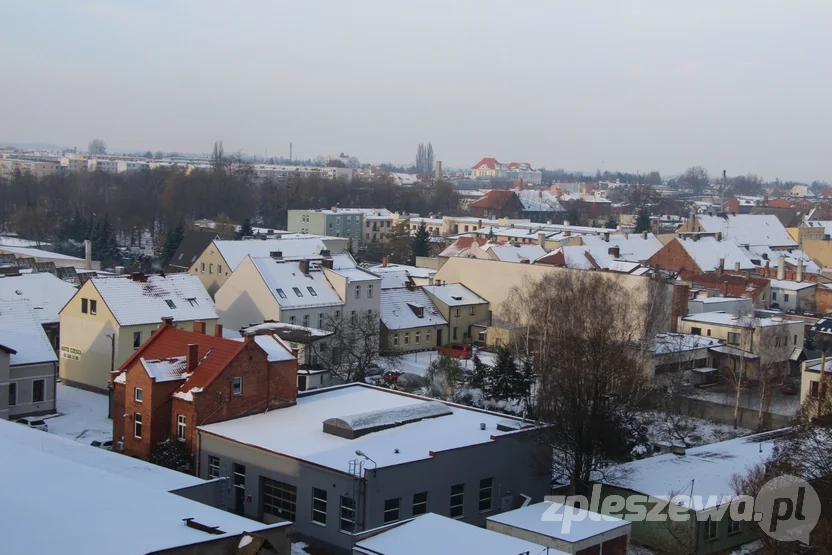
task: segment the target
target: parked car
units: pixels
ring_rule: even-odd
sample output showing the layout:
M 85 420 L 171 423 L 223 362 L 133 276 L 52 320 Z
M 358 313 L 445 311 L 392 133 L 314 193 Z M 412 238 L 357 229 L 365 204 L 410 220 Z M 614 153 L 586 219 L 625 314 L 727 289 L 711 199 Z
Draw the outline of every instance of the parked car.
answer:
M 48 431 L 48 427 L 46 422 L 42 419 L 35 417 L 24 417 L 16 420 L 16 422 L 38 430 L 44 431 L 44 432 Z
M 395 384 L 402 373 L 397 371 L 386 371 L 383 376 L 386 383 L 391 384 Z
M 792 381 L 786 381 L 781 384 L 780 389 L 781 394 L 790 395 L 798 395 L 800 392 L 800 386 Z
M 472 358 L 472 349 L 471 345 L 458 343 L 453 343 L 441 347 L 438 349 L 439 353 L 443 354 L 450 357 L 468 359 Z
M 108 440 L 103 442 L 95 440 L 91 442 L 91 446 L 103 449 L 112 451 L 112 440 Z
M 365 375 L 369 377 L 370 376 L 381 376 L 383 372 L 379 365 L 374 363 L 371 363 L 366 366 L 365 371 Z

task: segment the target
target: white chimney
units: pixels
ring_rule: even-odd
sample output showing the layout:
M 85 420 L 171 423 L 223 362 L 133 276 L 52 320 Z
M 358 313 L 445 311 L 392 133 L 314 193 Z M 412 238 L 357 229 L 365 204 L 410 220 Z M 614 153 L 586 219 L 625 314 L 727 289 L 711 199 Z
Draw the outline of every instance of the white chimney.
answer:
M 785 256 L 781 254 L 778 258 L 777 279 L 780 280 L 785 280 Z
M 85 253 L 85 269 L 92 270 L 92 253 L 91 240 L 88 239 L 84 241 Z
M 798 258 L 797 272 L 796 281 L 798 282 L 802 282 L 803 278 L 804 266 L 803 260 L 801 257 L 799 260 Z

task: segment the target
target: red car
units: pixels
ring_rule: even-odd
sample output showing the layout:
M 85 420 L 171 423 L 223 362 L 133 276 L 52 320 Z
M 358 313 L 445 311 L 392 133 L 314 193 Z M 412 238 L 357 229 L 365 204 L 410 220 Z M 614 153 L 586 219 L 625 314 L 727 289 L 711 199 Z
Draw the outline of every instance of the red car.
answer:
M 466 344 L 452 343 L 439 348 L 438 351 L 442 354 L 450 357 L 466 359 L 470 359 L 472 356 L 472 349 L 470 345 Z

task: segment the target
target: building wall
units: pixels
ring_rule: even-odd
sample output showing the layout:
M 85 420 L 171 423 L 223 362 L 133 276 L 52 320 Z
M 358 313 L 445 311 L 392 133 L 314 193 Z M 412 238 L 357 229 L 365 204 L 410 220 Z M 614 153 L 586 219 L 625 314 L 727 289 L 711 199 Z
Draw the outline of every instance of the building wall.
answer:
M 572 554 L 578 553 L 585 549 L 591 549 L 587 553 L 594 553 L 593 548 L 599 547 L 605 542 L 624 536 L 623 544 L 624 550 L 621 554 L 625 553 L 631 525 L 623 526 L 585 539 L 579 542 L 571 542 L 558 538 L 499 522 L 489 520 L 486 525 L 487 529 L 506 535 Z M 606 550 L 603 555 L 607 555 Z
M 16 383 L 16 405 L 8 407 L 8 418 L 13 419 L 25 416 L 51 414 L 55 412 L 56 404 L 56 389 L 57 363 L 47 362 L 48 363 L 17 366 L 11 366 L 9 372 L 9 383 Z M 33 384 L 34 380 L 44 380 L 44 394 L 43 401 L 35 403 L 33 399 Z M 5 402 L 9 401 L 8 393 L 5 397 Z
M 823 238 L 813 239 L 804 236 L 801 241 L 801 249 L 814 261 L 822 268 L 832 266 L 832 240 Z M 823 228 L 816 228 L 823 232 Z
M 485 518 L 504 510 L 518 508 L 523 502 L 522 494 L 530 496 L 533 502 L 541 501 L 549 491 L 550 478 L 538 458 L 542 453 L 528 434 L 501 436 L 493 442 L 437 453 L 423 460 L 380 469 L 374 474 L 369 463 L 361 489 L 357 512 L 361 520 L 359 531 L 383 525 L 384 500 L 400 498 L 399 520 L 413 517 L 413 494 L 428 492 L 428 511 L 449 517 L 451 485 L 464 484 L 464 522 L 484 527 Z M 262 477 L 272 479 L 297 487 L 295 527 L 300 538 L 309 538 L 343 549 L 351 548 L 351 536 L 339 531 L 340 496 L 353 497 L 358 490 L 347 466 L 340 472 L 234 442 L 203 432 L 200 436 L 199 476 L 208 477 L 208 456 L 218 456 L 222 468 L 232 469 L 231 463 L 245 464 L 246 468 L 245 516 L 265 521 L 262 509 Z M 327 526 L 311 523 L 312 487 L 327 490 Z M 492 510 L 480 512 L 478 506 L 479 480 L 493 477 Z M 504 495 L 507 499 L 506 507 L 501 506 Z
M 438 298 L 428 293 L 432 300 L 443 316 L 448 322 L 449 336 L 444 340 L 447 342 L 471 342 L 475 337 L 476 333 L 472 331 L 472 325 L 478 323 L 488 320 L 489 314 L 489 307 L 488 303 L 481 303 L 451 307 L 443 302 Z M 454 338 L 454 328 L 457 328 L 457 334 Z M 473 308 L 473 314 L 470 313 Z
M 418 351 L 430 350 L 434 350 L 439 347 L 440 329 L 442 345 L 447 344 L 449 333 L 447 324 L 393 330 L 389 330 L 381 323 L 380 343 L 383 351 L 399 354 Z M 416 334 L 419 333 L 419 343 L 416 342 Z M 428 332 L 430 335 L 430 341 L 426 340 Z M 408 344 L 405 344 L 405 339 L 406 335 L 408 340 Z
M 337 212 L 333 214 L 326 212 L 326 232 L 321 234 L 330 236 L 352 238 L 357 245 L 362 242 L 363 220 L 363 213 L 352 213 L 348 212 L 344 213 Z
M 141 346 L 159 326 L 162 322 L 147 324 L 121 327 L 99 294 L 92 281 L 87 281 L 62 310 L 60 314 L 60 330 L 59 373 L 60 377 L 73 385 L 106 393 L 110 379 L 112 344 L 107 335 L 116 334 L 114 364 L 114 368 L 118 369 L 134 352 L 134 333 L 141 333 Z M 97 301 L 97 315 L 81 313 L 81 298 Z M 173 324 L 181 329 L 193 331 L 193 321 L 178 321 Z M 206 333 L 213 333 L 217 320 L 206 320 Z
M 0 419 L 8 419 L 9 413 L 9 409 L 8 405 L 9 397 L 8 391 L 9 387 L 10 361 L 10 355 L 4 350 L 0 349 Z
M 323 213 L 312 210 L 289 210 L 287 220 L 287 230 L 291 232 L 300 233 L 305 233 L 321 235 L 327 235 L 326 230 L 326 219 Z
M 798 310 L 805 311 L 813 311 L 814 307 L 814 299 L 815 287 L 810 287 L 799 290 L 791 290 L 778 288 L 771 286 L 771 303 L 773 307 L 776 304 L 779 309 L 785 311 L 794 311 Z
M 190 267 L 188 273 L 198 276 L 200 280 L 213 299 L 216 293 L 224 284 L 235 269 L 229 268 L 228 264 L 221 255 L 215 244 L 212 242 Z
M 262 322 L 269 319 L 280 321 L 281 317 L 280 307 L 250 258 L 246 257 L 227 280 L 222 288 L 214 296 L 216 310 L 219 317 L 219 322 L 225 328 L 231 330 L 238 330 L 245 325 Z

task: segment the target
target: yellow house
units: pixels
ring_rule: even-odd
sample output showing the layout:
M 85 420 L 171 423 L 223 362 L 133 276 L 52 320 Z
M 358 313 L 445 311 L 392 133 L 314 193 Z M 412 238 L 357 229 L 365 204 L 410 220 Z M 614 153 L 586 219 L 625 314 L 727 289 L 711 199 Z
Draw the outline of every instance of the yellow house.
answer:
M 421 288 L 427 293 L 442 315 L 447 320 L 449 332 L 448 342 L 463 342 L 468 343 L 478 338 L 473 327 L 476 324 L 485 325 L 490 319 L 490 311 L 488 301 L 460 283 L 453 283 L 449 284 L 425 286 Z
M 381 350 L 399 354 L 423 350 L 433 350 L 448 342 L 448 322 L 423 288 L 410 285 L 406 287 L 381 290 L 381 339 Z
M 217 317 L 212 300 L 197 277 L 183 273 L 163 275 L 134 274 L 129 276 L 95 277 L 87 280 L 59 313 L 60 325 L 59 376 L 68 384 L 97 391 L 107 392 L 111 369 L 117 369 L 151 336 L 161 323 L 163 317 L 171 317 L 180 329 L 193 330 L 196 322 L 200 326 L 207 325 L 206 333 L 214 333 Z
M 801 391 L 800 396 L 801 406 L 806 405 L 807 399 L 811 399 L 815 405 L 811 412 L 816 412 L 818 404 L 823 405 L 824 399 L 828 398 L 828 390 L 830 382 L 832 382 L 832 360 L 815 359 L 802 362 Z M 821 372 L 821 366 L 825 362 L 823 375 Z
M 197 276 L 212 297 L 224 284 L 230 275 L 248 255 L 253 258 L 272 257 L 281 257 L 287 259 L 296 259 L 320 256 L 323 251 L 328 251 L 332 254 L 339 254 L 345 251 L 347 244 L 347 238 L 323 238 L 319 236 L 305 237 L 296 235 L 291 238 L 260 240 L 214 240 L 189 268 L 188 273 Z

